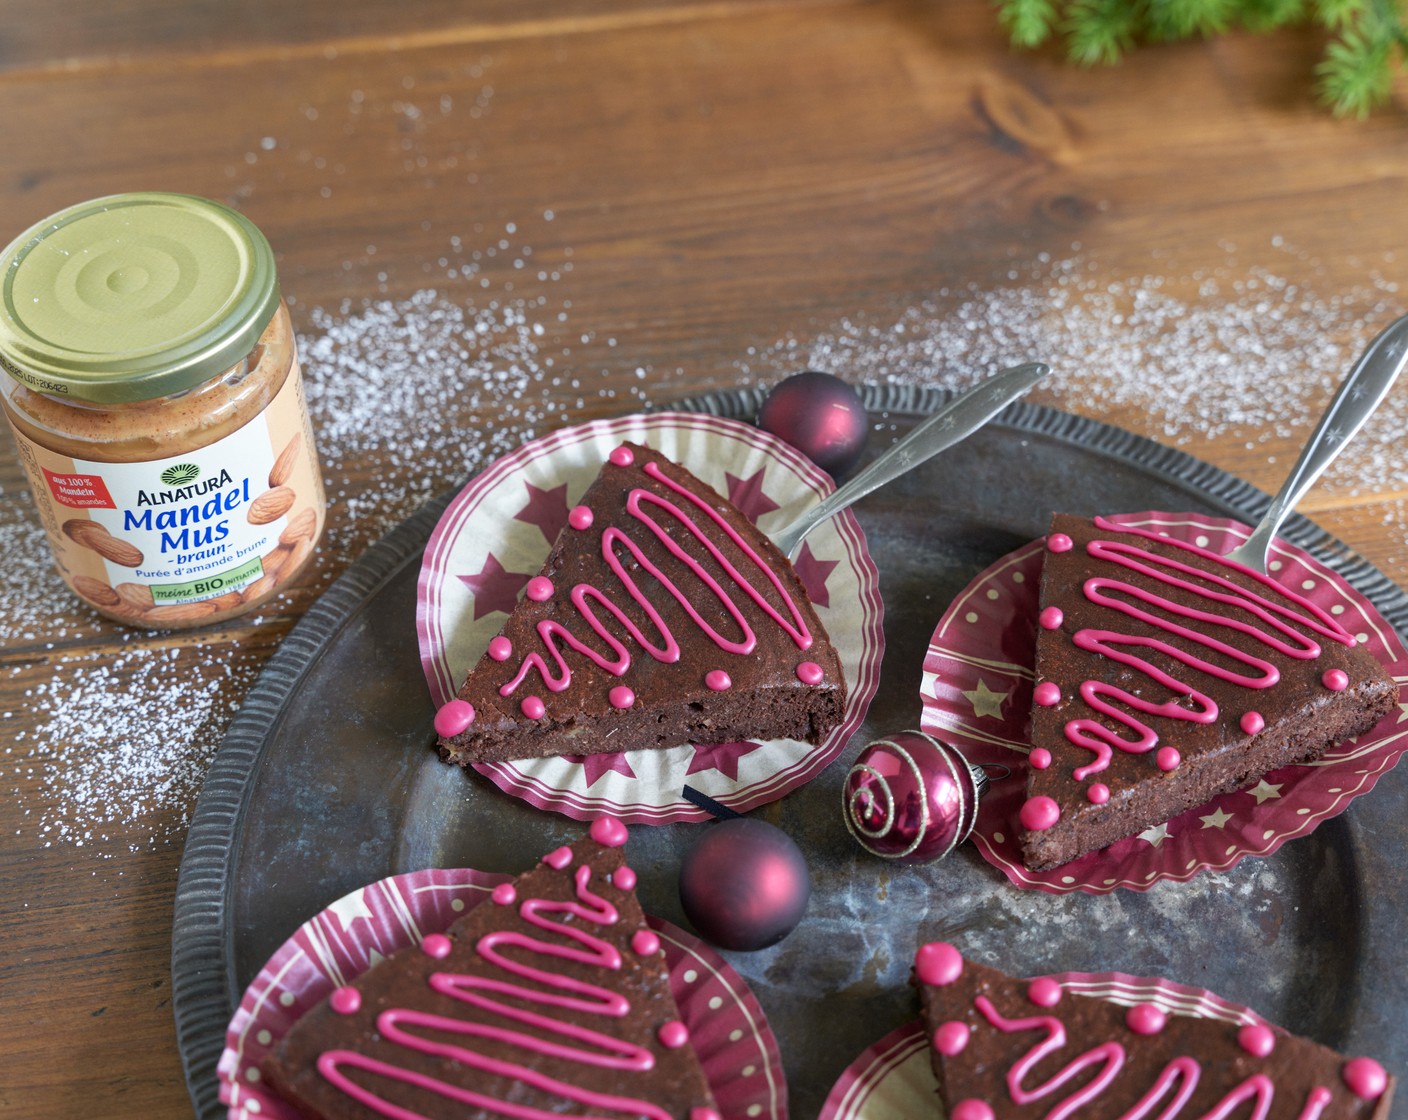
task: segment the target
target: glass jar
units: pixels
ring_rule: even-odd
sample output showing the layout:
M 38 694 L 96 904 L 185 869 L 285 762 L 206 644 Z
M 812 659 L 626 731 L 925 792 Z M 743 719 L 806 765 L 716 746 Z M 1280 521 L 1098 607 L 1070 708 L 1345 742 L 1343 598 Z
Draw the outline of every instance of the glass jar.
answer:
M 259 607 L 305 567 L 323 531 L 326 506 L 288 311 L 280 296 L 272 251 L 260 231 L 241 214 L 210 200 L 175 194 L 141 193 L 107 197 L 66 209 L 27 231 L 0 255 L 0 387 L 3 403 L 58 569 L 77 596 L 111 618 L 152 629 L 216 623 Z

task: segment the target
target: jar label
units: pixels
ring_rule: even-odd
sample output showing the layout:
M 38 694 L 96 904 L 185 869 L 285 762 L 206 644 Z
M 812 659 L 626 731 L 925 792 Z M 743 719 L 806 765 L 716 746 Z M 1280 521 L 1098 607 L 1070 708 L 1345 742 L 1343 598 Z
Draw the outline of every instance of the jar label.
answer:
M 61 574 L 80 596 L 110 615 L 147 626 L 196 622 L 207 616 L 229 613 L 266 596 L 301 567 L 321 533 L 326 507 L 296 362 L 276 397 L 260 415 L 227 436 L 194 451 L 141 463 L 102 463 L 61 456 L 14 432 Z

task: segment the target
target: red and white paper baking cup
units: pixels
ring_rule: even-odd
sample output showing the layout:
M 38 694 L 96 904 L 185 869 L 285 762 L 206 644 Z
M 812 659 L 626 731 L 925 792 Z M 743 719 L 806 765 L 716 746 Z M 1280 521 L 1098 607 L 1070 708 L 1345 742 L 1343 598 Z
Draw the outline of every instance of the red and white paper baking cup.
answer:
M 610 452 L 627 439 L 653 447 L 729 498 L 764 531 L 779 530 L 834 489 L 828 476 L 788 445 L 753 426 L 702 414 L 658 413 L 595 422 L 561 430 L 524 445 L 475 477 L 447 507 L 426 547 L 418 588 L 417 631 L 426 679 L 436 707 L 448 701 L 501 627 L 519 589 L 538 571 L 569 512 L 595 478 Z M 841 660 L 850 694 L 842 721 L 818 747 L 788 739 L 475 765 L 501 789 L 532 804 L 583 821 L 610 814 L 628 823 L 662 823 L 710 818 L 682 792 L 688 786 L 740 813 L 775 800 L 815 776 L 838 754 L 861 723 L 877 688 L 884 643 L 878 575 L 860 526 L 846 510 L 811 532 L 795 565 Z
M 390 877 L 349 893 L 308 921 L 278 949 L 249 986 L 227 1030 L 226 1047 L 218 1065 L 221 1101 L 227 1105 L 229 1120 L 300 1120 L 301 1114 L 263 1086 L 258 1064 L 301 1016 L 334 991 L 397 950 L 421 943 L 427 934 L 441 932 L 489 896 L 494 887 L 512 877 L 468 869 L 423 870 Z M 761 1008 L 743 979 L 708 946 L 668 922 L 648 916 L 648 923 L 660 937 L 670 971 L 671 987 L 694 1048 L 725 1120 L 787 1120 L 787 1094 L 778 1046 Z
M 953 602 L 936 627 L 924 661 L 921 727 L 954 743 L 973 764 L 989 765 L 990 789 L 981 802 L 973 838 L 983 855 L 1016 885 L 1056 893 L 1075 891 L 1102 893 L 1123 887 L 1142 891 L 1163 880 L 1185 881 L 1206 869 L 1226 870 L 1248 855 L 1264 856 L 1342 812 L 1393 766 L 1408 747 L 1408 706 L 1394 712 L 1372 731 L 1331 749 L 1318 763 L 1278 769 L 1251 788 L 1227 794 L 1144 832 L 1045 872 L 1026 870 L 1020 856 L 1018 815 L 1024 800 L 1040 579 L 1045 548 L 1041 539 L 1010 553 L 980 573 Z M 1386 667 L 1402 691 L 1408 680 L 1408 655 L 1398 635 L 1358 590 L 1303 550 L 1277 538 L 1268 561 L 1271 576 L 1332 614 Z M 1149 512 L 1111 517 L 1114 523 L 1145 528 L 1225 554 L 1246 539 L 1249 529 L 1237 522 L 1208 516 Z

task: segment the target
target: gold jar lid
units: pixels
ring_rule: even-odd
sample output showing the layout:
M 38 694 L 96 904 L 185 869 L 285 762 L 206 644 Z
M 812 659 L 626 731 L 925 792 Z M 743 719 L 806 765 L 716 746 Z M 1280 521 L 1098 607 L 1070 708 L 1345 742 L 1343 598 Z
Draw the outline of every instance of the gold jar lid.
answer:
M 187 390 L 234 366 L 251 353 L 278 306 L 280 299 L 273 253 L 263 234 L 243 215 L 213 200 L 178 194 L 147 192 L 107 196 L 63 210 L 23 233 L 0 256 L 0 365 L 18 380 L 43 393 L 105 404 L 160 398 Z

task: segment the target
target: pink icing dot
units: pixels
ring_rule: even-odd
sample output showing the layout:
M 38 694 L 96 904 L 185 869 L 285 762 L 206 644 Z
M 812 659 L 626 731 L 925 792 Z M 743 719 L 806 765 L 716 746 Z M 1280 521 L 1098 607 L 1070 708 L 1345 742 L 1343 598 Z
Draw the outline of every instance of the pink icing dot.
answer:
M 1047 542 L 1047 546 L 1050 551 L 1056 553 L 1063 553 L 1072 549 L 1074 544 L 1073 540 L 1068 535 L 1061 533 L 1056 533 L 1049 536 Z
M 1259 734 L 1265 727 L 1264 717 L 1256 711 L 1248 711 L 1241 716 L 1239 723 L 1243 732 L 1249 736 Z
M 1033 694 L 1033 699 L 1036 704 L 1047 707 L 1054 706 L 1061 701 L 1060 688 L 1054 682 L 1044 681 L 1036 685 Z
M 652 931 L 648 929 L 641 929 L 634 934 L 631 941 L 631 945 L 634 952 L 643 957 L 653 956 L 660 951 L 661 943 L 659 937 Z
M 951 1114 L 951 1120 L 995 1120 L 995 1114 L 990 1106 L 986 1102 L 975 1099 L 965 1099 L 956 1105 Z
M 543 862 L 553 869 L 562 870 L 572 864 L 573 856 L 572 849 L 568 846 L 563 846 L 550 852 L 543 857 Z
M 536 576 L 528 581 L 525 592 L 528 598 L 535 602 L 545 602 L 553 596 L 554 586 L 551 580 L 542 576 Z
M 1387 1074 L 1382 1066 L 1372 1059 L 1361 1057 L 1346 1062 L 1341 1072 L 1345 1085 L 1359 1098 L 1366 1101 L 1377 1099 L 1385 1092 L 1388 1082 Z
M 1256 1057 L 1263 1058 L 1267 1057 L 1274 1051 L 1276 1039 L 1273 1031 L 1264 1024 L 1258 1023 L 1244 1026 L 1238 1032 L 1237 1041 L 1244 1051 Z
M 963 974 L 963 957 L 953 945 L 943 942 L 931 942 L 923 945 L 917 950 L 915 960 L 915 970 L 917 978 L 923 983 L 938 986 L 946 986 L 957 980 Z
M 966 1047 L 970 1038 L 970 1029 L 965 1023 L 958 1021 L 949 1021 L 940 1025 L 933 1036 L 933 1045 L 940 1054 L 951 1057 L 961 1053 Z
M 496 886 L 491 893 L 491 899 L 495 904 L 507 906 L 513 904 L 517 898 L 517 893 L 513 883 L 505 882 Z
M 662 1045 L 668 1049 L 674 1050 L 682 1047 L 688 1043 L 690 1037 L 688 1029 L 682 1021 L 672 1020 L 662 1025 L 658 1032 L 658 1037 Z
M 803 683 L 809 685 L 819 684 L 824 679 L 824 671 L 816 662 L 804 661 L 799 664 L 796 669 L 796 676 Z
M 619 709 L 627 709 L 633 706 L 635 701 L 635 694 L 628 686 L 618 685 L 609 690 L 608 699 L 612 707 Z
M 1041 611 L 1039 617 L 1039 623 L 1042 628 L 1048 630 L 1054 630 L 1060 627 L 1064 619 L 1063 611 L 1057 606 L 1048 606 Z
M 698 1107 L 691 1109 L 689 1116 L 689 1120 L 723 1120 L 721 1114 L 712 1108 L 706 1107 Z
M 1062 997 L 1062 990 L 1059 984 L 1050 977 L 1040 977 L 1033 980 L 1029 985 L 1027 991 L 1027 997 L 1033 1004 L 1045 1008 L 1055 1007 Z
M 1332 691 L 1342 691 L 1348 687 L 1349 679 L 1348 675 L 1341 669 L 1329 669 L 1322 675 L 1322 682 L 1326 688 Z
M 1035 769 L 1044 770 L 1050 767 L 1052 763 L 1052 757 L 1049 751 L 1044 748 L 1034 748 L 1029 755 L 1029 763 Z
M 1156 764 L 1161 771 L 1170 772 L 1178 768 L 1182 761 L 1180 752 L 1176 748 L 1170 747 L 1163 747 L 1158 750 L 1155 757 Z
M 512 642 L 504 636 L 500 635 L 493 638 L 489 643 L 487 652 L 492 659 L 499 662 L 506 661 L 512 654 Z
M 465 700 L 455 699 L 448 702 L 438 710 L 434 720 L 434 728 L 438 736 L 449 738 L 459 734 L 468 728 L 474 722 L 475 714 L 474 707 Z
M 617 466 L 622 467 L 630 466 L 634 461 L 634 456 L 632 451 L 628 448 L 624 446 L 619 446 L 610 453 L 609 459 L 611 463 Z
M 443 959 L 449 955 L 453 948 L 453 944 L 448 936 L 440 933 L 430 933 L 422 940 L 421 947 L 425 954 L 437 960 Z
M 1054 826 L 1060 818 L 1059 805 L 1049 796 L 1037 796 L 1027 800 L 1020 809 L 1019 819 L 1022 826 L 1031 831 L 1043 831 Z
M 1167 1014 L 1153 1004 L 1140 1004 L 1130 1008 L 1126 1015 L 1126 1024 L 1132 1032 L 1146 1037 L 1160 1033 L 1167 1024 Z
M 628 832 L 625 825 L 617 818 L 609 816 L 603 816 L 593 821 L 589 830 L 589 834 L 594 841 L 605 847 L 614 848 L 624 846 L 628 838 Z
M 524 716 L 530 719 L 541 719 L 545 713 L 545 705 L 542 699 L 535 695 L 529 695 L 521 701 L 520 708 Z
M 1109 800 L 1110 796 L 1110 790 L 1108 786 L 1102 783 L 1092 783 L 1088 788 L 1086 794 L 1088 801 L 1093 804 L 1100 805 L 1106 804 Z
M 624 865 L 611 874 L 611 883 L 622 891 L 630 891 L 634 889 L 637 883 L 637 876 L 632 868 Z
M 569 512 L 568 523 L 572 528 L 580 531 L 588 528 L 594 523 L 594 515 L 592 510 L 584 505 L 577 505 Z
M 355 1014 L 361 1007 L 361 994 L 357 989 L 349 986 L 343 986 L 336 989 L 329 998 L 329 1005 L 334 1012 L 343 1015 Z
M 713 691 L 723 691 L 731 688 L 732 683 L 731 678 L 726 671 L 716 669 L 708 672 L 705 677 L 706 686 Z

